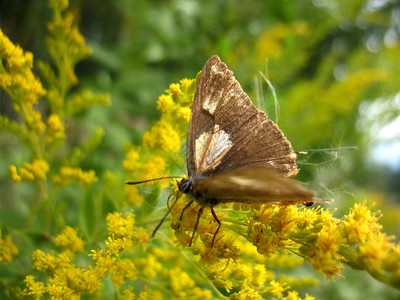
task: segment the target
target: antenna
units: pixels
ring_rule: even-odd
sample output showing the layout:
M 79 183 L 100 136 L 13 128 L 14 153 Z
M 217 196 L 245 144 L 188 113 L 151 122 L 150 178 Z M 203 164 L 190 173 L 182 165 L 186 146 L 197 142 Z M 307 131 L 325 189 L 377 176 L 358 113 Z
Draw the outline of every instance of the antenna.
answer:
M 140 181 L 131 182 L 127 181 L 124 183 L 130 185 L 135 185 L 144 183 L 154 181 L 166 179 L 180 178 L 184 178 L 181 176 L 166 176 L 168 177 L 163 177 L 146 180 Z

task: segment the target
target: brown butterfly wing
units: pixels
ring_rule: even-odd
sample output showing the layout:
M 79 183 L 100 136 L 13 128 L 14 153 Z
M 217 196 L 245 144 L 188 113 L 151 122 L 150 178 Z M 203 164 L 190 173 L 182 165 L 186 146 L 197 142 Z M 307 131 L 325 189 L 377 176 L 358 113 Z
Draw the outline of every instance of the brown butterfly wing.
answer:
M 281 130 L 261 111 L 256 108 L 226 65 L 216 56 L 212 56 L 205 64 L 200 75 L 194 99 L 189 127 L 187 145 L 187 161 L 189 176 L 194 177 L 199 174 L 209 176 L 244 167 L 261 167 L 272 168 L 287 177 L 293 177 L 299 172 L 295 162 L 297 155 L 290 143 L 284 136 Z
M 299 203 L 304 204 L 315 201 L 313 192 L 307 189 L 298 183 L 285 177 L 272 169 L 262 168 L 246 168 L 231 171 L 197 180 L 193 192 L 199 202 L 203 201 L 202 205 L 208 205 L 212 206 L 215 202 L 219 203 L 224 202 L 239 202 L 257 204 L 255 203 L 286 204 L 294 204 Z

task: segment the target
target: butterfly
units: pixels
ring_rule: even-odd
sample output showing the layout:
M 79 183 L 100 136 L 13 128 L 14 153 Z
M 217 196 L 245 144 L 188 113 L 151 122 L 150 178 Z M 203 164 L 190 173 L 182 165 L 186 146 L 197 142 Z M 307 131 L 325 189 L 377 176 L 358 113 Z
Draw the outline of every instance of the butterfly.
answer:
M 296 176 L 299 170 L 296 164 L 296 159 L 299 153 L 294 151 L 290 143 L 275 123 L 269 119 L 265 113 L 255 107 L 233 74 L 217 55 L 213 55 L 205 64 L 198 79 L 197 87 L 192 106 L 187 139 L 186 153 L 188 177 L 182 178 L 178 183 L 179 192 L 188 195 L 190 200 L 183 209 L 180 216 L 181 221 L 186 209 L 196 202 L 200 205 L 197 218 L 189 244 L 191 246 L 202 213 L 205 208 L 209 208 L 218 226 L 214 234 L 211 244 L 213 246 L 221 224 L 213 209 L 217 204 L 236 202 L 252 204 L 277 204 L 281 205 L 302 204 L 309 206 L 318 201 L 328 201 L 313 197 L 314 193 L 290 178 Z M 153 237 L 173 208 L 171 207 L 153 232 Z M 138 182 L 126 182 L 130 184 L 136 184 L 153 180 L 147 180 Z

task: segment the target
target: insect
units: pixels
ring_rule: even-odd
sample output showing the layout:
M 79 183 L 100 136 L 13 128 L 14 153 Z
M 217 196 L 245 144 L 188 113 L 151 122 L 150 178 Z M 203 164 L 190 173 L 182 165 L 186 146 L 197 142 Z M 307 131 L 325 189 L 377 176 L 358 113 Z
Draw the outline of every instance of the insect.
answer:
M 299 153 L 294 151 L 290 143 L 284 136 L 281 130 L 261 111 L 256 108 L 226 65 L 215 54 L 205 64 L 199 77 L 192 107 L 188 131 L 186 155 L 187 159 L 188 177 L 181 179 L 178 183 L 179 192 L 189 195 L 190 200 L 183 209 L 180 216 L 181 221 L 186 209 L 196 201 L 200 206 L 192 236 L 188 246 L 191 246 L 202 213 L 205 208 L 209 208 L 218 226 L 212 239 L 211 248 L 222 224 L 214 212 L 214 206 L 220 203 L 237 202 L 253 204 L 275 204 L 284 205 L 300 203 L 309 206 L 318 201 L 326 201 L 314 197 L 314 193 L 296 182 L 289 179 L 295 176 L 299 171 L 296 163 L 296 159 Z M 153 232 L 153 237 L 171 210 L 171 207 Z M 136 184 L 163 178 L 135 182 L 127 182 L 127 184 Z

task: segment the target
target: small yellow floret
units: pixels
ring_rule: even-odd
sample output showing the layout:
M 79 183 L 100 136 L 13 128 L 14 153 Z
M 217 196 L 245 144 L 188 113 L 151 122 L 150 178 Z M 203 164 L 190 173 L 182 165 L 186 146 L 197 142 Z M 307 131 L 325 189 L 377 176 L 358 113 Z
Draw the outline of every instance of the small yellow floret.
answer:
M 114 235 L 117 237 L 122 237 L 129 236 L 133 234 L 134 228 L 135 217 L 133 213 L 129 212 L 127 212 L 124 214 L 116 212 L 108 214 L 106 219 L 108 227 L 108 230 L 110 235 Z
M 57 235 L 54 240 L 55 245 L 61 247 L 65 250 L 71 251 L 73 253 L 78 253 L 83 251 L 86 243 L 82 240 L 82 238 L 78 236 L 78 234 L 77 230 L 69 226 L 68 226 L 66 227 L 65 227 L 61 234 Z
M 10 235 L 6 234 L 3 239 L 1 230 L 0 228 L 0 262 L 9 263 L 12 259 L 12 257 L 18 255 L 19 252 L 17 247 L 14 244 Z

